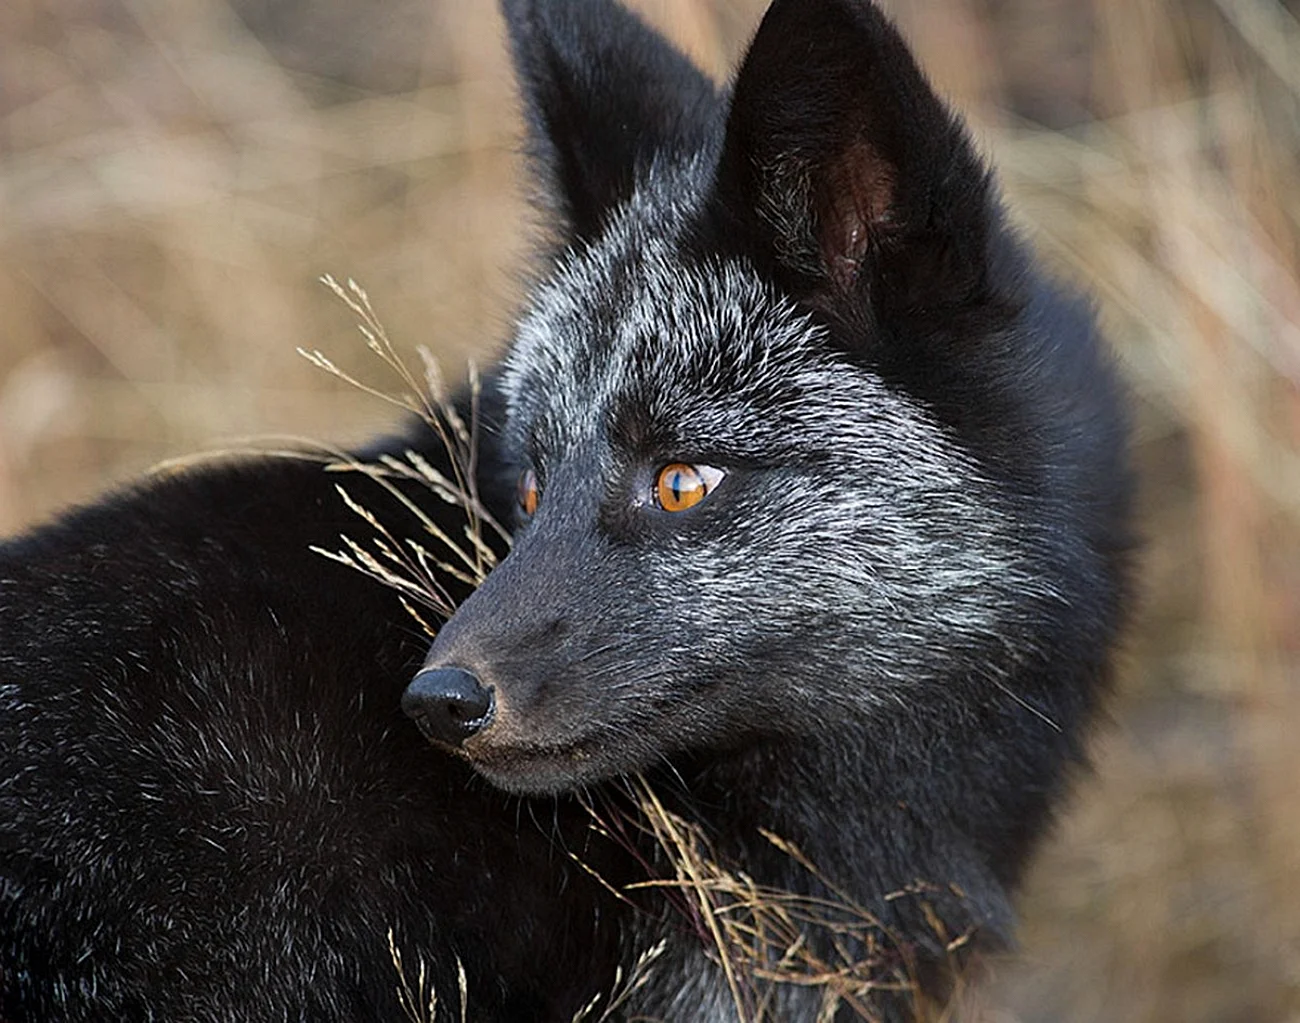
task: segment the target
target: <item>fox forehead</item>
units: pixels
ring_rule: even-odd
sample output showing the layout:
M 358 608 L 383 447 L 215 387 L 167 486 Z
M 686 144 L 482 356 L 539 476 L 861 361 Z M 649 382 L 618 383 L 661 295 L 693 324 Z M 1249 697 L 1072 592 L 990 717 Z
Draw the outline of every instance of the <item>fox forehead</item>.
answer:
M 933 445 L 939 442 L 938 427 L 923 408 L 832 349 L 823 326 L 767 282 L 743 258 L 684 256 L 679 238 L 690 209 L 679 199 L 652 197 L 640 192 L 620 210 L 594 245 L 567 253 L 533 295 L 504 361 L 502 387 L 507 399 L 507 430 L 516 445 L 556 452 L 578 448 L 630 406 L 671 437 L 740 452 L 752 444 L 767 457 L 797 456 L 809 437 L 822 437 L 831 448 L 843 447 L 846 432 L 887 430 Z
M 642 192 L 618 211 L 594 245 L 569 251 L 534 295 L 506 358 L 503 380 L 511 423 L 546 430 L 558 445 L 577 441 L 594 427 L 593 410 L 609 411 L 621 394 L 654 392 L 656 381 L 681 383 L 705 380 L 724 365 L 740 380 L 761 376 L 774 348 L 807 346 L 815 329 L 796 310 L 766 289 L 755 273 L 738 260 L 689 260 L 683 257 L 679 237 L 685 210 Z

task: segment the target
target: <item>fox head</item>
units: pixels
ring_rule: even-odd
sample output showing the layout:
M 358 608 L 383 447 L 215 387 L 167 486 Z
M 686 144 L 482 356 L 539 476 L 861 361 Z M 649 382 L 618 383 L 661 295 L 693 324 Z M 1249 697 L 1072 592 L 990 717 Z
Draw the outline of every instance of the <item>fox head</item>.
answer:
M 605 0 L 504 0 L 537 173 L 556 220 L 555 259 L 533 290 L 497 379 L 505 409 L 501 445 L 518 463 L 520 502 L 513 550 L 441 630 L 403 704 L 431 737 L 457 749 L 496 785 L 518 792 L 558 792 L 686 756 L 723 754 L 773 739 L 807 743 L 906 713 L 913 722 L 957 720 L 995 704 L 1035 729 L 1061 728 L 1073 701 L 1042 682 L 1044 666 L 1065 658 L 1099 669 L 1115 615 L 1109 554 L 1120 545 L 1114 508 L 1123 478 L 1119 418 L 1087 308 L 1044 282 L 1005 223 L 990 176 L 958 120 L 933 93 L 893 25 L 867 0 L 775 0 L 726 93 L 632 15 Z

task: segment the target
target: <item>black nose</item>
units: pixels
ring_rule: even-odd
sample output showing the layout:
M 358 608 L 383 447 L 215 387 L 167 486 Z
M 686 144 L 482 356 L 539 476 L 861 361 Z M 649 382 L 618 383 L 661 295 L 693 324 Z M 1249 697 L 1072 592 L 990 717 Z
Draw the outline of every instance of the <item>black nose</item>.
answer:
M 482 686 L 471 672 L 454 666 L 424 670 L 417 674 L 406 689 L 401 702 L 402 710 L 414 720 L 426 738 L 457 746 L 485 726 L 493 708 L 492 691 Z

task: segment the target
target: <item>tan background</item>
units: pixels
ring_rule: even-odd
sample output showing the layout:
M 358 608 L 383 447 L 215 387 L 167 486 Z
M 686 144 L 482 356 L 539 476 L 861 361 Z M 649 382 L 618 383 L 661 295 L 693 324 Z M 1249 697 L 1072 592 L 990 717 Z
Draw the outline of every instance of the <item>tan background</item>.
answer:
M 1137 456 L 1144 472 L 1145 608 L 1132 639 L 1114 725 L 1097 739 L 1097 777 L 1085 780 L 1025 893 L 1024 957 L 1003 969 L 996 999 L 1007 1020 L 1300 1021 L 1300 248 L 1300 26 L 1278 0 L 894 0 L 894 8 L 938 83 L 973 119 L 1029 232 L 1061 273 L 1093 289 L 1139 408 Z M 342 307 L 313 280 L 325 271 L 364 282 L 398 344 L 430 343 L 455 371 L 470 354 L 488 358 L 510 318 L 531 222 L 518 194 L 516 111 L 495 9 L 483 0 L 1 0 L 0 5 L 0 532 L 11 532 L 141 472 L 159 459 L 270 432 L 355 441 L 393 422 L 389 411 L 305 364 L 294 347 L 317 347 L 377 381 Z M 732 63 L 757 20 L 762 0 L 642 0 L 637 5 L 717 74 Z

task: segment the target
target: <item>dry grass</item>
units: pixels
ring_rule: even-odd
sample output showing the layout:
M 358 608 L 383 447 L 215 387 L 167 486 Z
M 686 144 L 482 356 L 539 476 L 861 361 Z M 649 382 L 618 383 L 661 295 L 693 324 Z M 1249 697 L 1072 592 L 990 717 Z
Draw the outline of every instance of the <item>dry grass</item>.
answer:
M 1279 0 L 900 0 L 895 5 L 939 82 L 972 114 L 1029 232 L 1056 266 L 1094 291 L 1138 403 L 1137 457 L 1144 472 L 1145 600 L 1112 727 L 1098 744 L 1098 778 L 1086 781 L 1026 892 L 1025 958 L 1003 970 L 997 996 L 1004 1018 L 1026 1020 L 1287 1020 L 1300 1014 L 1300 749 L 1300 317 L 1300 32 Z M 381 296 L 391 332 L 456 367 L 501 338 L 518 291 L 509 272 L 527 246 L 530 214 L 518 200 L 514 108 L 497 17 L 487 0 L 401 0 L 364 11 L 341 0 L 5 0 L 0 16 L 0 528 L 8 532 L 164 459 L 232 435 L 291 432 L 346 444 L 390 426 L 393 419 L 352 388 L 305 365 L 294 347 L 349 354 L 348 324 L 314 281 L 325 268 L 343 268 Z M 642 5 L 715 70 L 738 51 L 762 0 L 647 0 Z M 364 373 L 361 353 L 339 361 L 345 374 Z
M 342 534 L 342 550 L 312 549 L 326 557 L 369 576 L 397 591 L 405 609 L 429 637 L 437 633 L 415 605 L 422 605 L 443 621 L 455 611 L 455 603 L 441 580 L 451 578 L 473 587 L 482 583 L 499 558 L 491 543 L 509 547 L 510 535 L 481 502 L 477 490 L 478 410 L 481 391 L 479 378 L 471 363 L 468 375 L 468 422 L 461 416 L 444 384 L 437 361 L 427 347 L 418 347 L 423 373 L 418 380 L 392 343 L 366 292 L 351 279 L 345 288 L 328 275 L 321 280 L 353 313 L 368 348 L 401 389 L 395 393 L 362 382 L 318 350 L 298 350 L 312 365 L 403 412 L 406 418 L 421 421 L 448 454 L 449 475 L 438 469 L 416 450 L 407 449 L 400 457 L 386 453 L 371 463 L 343 454 L 326 466 L 329 471 L 361 475 L 377 484 L 415 518 L 420 536 L 396 535 L 342 484 L 336 486 L 341 500 L 365 528 L 361 541 Z M 401 488 L 401 483 L 415 483 L 440 501 L 461 508 L 466 521 L 458 532 L 450 534 Z
M 615 893 L 626 899 L 638 889 L 655 889 L 675 905 L 682 922 L 697 934 L 710 959 L 720 965 L 739 1023 L 783 1023 L 776 1001 L 781 985 L 817 989 L 822 999 L 815 1020 L 833 1020 L 843 1008 L 864 1021 L 878 1020 L 878 998 L 883 994 L 902 994 L 910 998 L 918 1023 L 949 1018 L 922 996 L 908 941 L 893 934 L 875 915 L 823 873 L 795 844 L 765 830 L 761 834 L 805 875 L 808 894 L 761 885 L 735 865 L 721 860 L 703 827 L 668 809 L 643 777 L 628 779 L 631 811 L 618 809 L 611 803 L 589 807 L 596 829 L 614 842 L 643 849 L 647 838 L 664 853 L 659 863 L 646 865 L 651 878 Z M 957 959 L 970 934 L 948 934 L 936 912 L 927 908 L 932 892 L 919 885 L 887 898 L 915 900 L 924 908 L 938 941 Z
M 435 1023 L 439 1001 L 438 993 L 428 973 L 427 965 L 422 958 L 418 960 L 414 977 L 409 976 L 402 950 L 393 929 L 389 929 L 387 936 L 389 953 L 396 975 L 396 992 L 398 1003 L 411 1023 Z M 461 1023 L 466 1023 L 469 1016 L 469 997 L 467 976 L 461 961 L 457 958 L 457 979 L 458 1009 L 454 1017 Z

